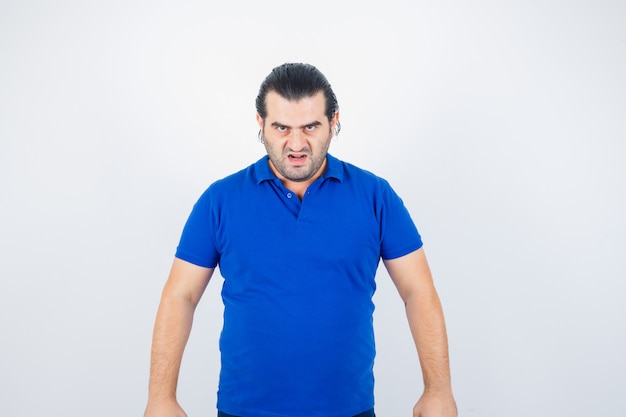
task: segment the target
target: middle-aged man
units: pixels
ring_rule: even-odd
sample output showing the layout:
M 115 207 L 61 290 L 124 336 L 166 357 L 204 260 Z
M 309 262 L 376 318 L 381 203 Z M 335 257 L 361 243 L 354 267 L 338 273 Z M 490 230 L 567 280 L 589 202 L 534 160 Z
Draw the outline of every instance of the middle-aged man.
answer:
M 224 322 L 220 339 L 221 365 L 217 407 L 219 417 L 374 417 L 374 362 L 373 301 L 377 266 L 382 259 L 406 307 L 406 312 L 421 364 L 425 389 L 413 410 L 413 417 L 455 417 L 457 413 L 451 387 L 446 333 L 442 309 L 423 250 L 421 238 L 404 205 L 386 181 L 326 153 L 340 125 L 337 100 L 327 79 L 313 66 L 305 64 L 285 64 L 275 68 L 262 83 L 256 102 L 259 137 L 268 154 L 247 168 L 212 184 L 196 203 L 184 229 L 158 311 L 153 340 L 149 396 L 145 417 L 175 417 L 186 416 L 175 397 L 181 359 L 191 328 L 194 310 L 218 264 L 223 282 Z

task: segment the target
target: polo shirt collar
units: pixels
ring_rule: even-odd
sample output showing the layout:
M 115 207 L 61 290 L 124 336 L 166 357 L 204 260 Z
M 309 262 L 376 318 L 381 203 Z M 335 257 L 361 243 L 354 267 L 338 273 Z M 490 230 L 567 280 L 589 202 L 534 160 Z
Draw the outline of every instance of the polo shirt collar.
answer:
M 340 160 L 327 153 L 327 164 L 324 172 L 321 177 L 323 179 L 334 178 L 341 182 L 344 175 L 343 166 Z M 270 168 L 269 163 L 269 158 L 266 154 L 254 164 L 254 170 L 256 174 L 256 179 L 259 184 L 264 181 L 277 179 L 277 178 Z
M 344 173 L 343 166 L 342 162 L 338 159 L 327 153 L 327 163 L 326 168 L 322 176 L 323 179 L 332 178 L 337 179 L 340 183 L 343 179 Z

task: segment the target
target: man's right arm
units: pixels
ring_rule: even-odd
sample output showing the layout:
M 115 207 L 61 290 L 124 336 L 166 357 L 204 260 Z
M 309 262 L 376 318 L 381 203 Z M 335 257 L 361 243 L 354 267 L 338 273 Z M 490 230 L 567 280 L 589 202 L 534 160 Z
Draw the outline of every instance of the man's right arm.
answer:
M 176 390 L 179 372 L 183 354 L 192 326 L 194 311 L 215 269 L 201 267 L 179 259 L 175 257 L 169 277 L 163 291 L 154 329 L 152 343 L 149 390 L 148 402 L 144 417 L 182 417 L 186 416 L 176 399 Z

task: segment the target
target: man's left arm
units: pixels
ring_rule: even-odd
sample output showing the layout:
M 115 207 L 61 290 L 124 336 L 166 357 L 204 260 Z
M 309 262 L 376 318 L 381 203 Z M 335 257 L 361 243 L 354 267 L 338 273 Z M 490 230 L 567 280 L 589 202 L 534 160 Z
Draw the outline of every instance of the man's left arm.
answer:
M 424 392 L 413 410 L 413 417 L 456 417 L 458 413 L 452 391 L 448 351 L 448 344 L 445 323 L 441 305 L 423 249 L 421 248 L 402 257 L 383 261 L 405 305 L 409 325 L 417 350 L 424 380 Z

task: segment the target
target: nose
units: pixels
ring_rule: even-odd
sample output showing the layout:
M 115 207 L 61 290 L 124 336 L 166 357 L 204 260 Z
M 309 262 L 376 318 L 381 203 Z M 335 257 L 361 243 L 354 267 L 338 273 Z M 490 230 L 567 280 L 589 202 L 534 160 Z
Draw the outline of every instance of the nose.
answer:
M 287 145 L 291 150 L 295 151 L 299 151 L 306 147 L 306 141 L 305 136 L 301 129 L 292 129 L 288 138 Z

